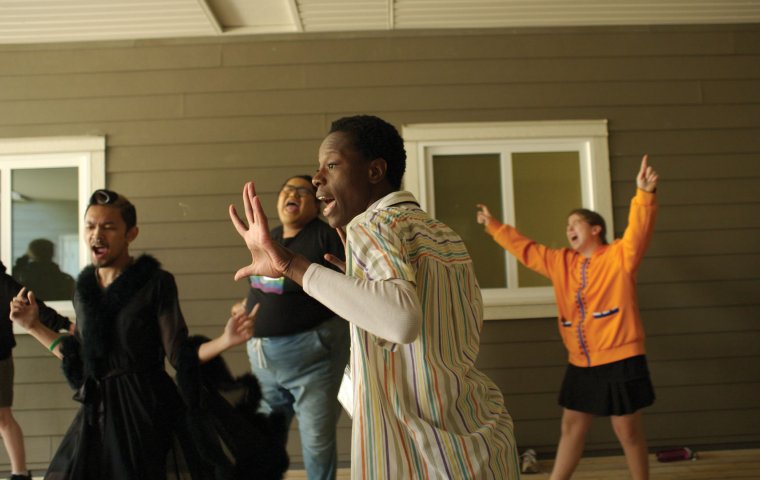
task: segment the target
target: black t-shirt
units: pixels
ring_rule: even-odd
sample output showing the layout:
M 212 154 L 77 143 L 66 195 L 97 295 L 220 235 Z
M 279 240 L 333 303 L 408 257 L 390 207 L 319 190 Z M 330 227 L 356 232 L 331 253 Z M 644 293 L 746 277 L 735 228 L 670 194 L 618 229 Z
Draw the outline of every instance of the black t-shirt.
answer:
M 288 335 L 310 330 L 329 318 L 333 317 L 334 313 L 304 292 L 298 284 L 289 279 L 282 277 L 277 279 L 255 276 L 249 278 L 251 286 L 247 301 L 247 307 L 249 312 L 257 302 L 261 304 L 256 320 L 255 337 L 268 337 Z M 283 239 L 283 226 L 276 227 L 270 232 L 273 239 L 295 252 L 305 256 L 309 261 L 337 269 L 323 258 L 324 253 L 331 253 L 341 259 L 345 258 L 344 248 L 337 232 L 320 219 L 315 219 L 301 230 L 295 237 Z

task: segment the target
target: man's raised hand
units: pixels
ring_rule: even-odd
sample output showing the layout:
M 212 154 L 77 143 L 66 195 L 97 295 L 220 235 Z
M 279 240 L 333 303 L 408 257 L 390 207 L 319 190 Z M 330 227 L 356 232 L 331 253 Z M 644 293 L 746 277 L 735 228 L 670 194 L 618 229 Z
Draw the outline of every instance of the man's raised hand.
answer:
M 243 239 L 252 257 L 251 264 L 238 270 L 235 275 L 235 280 L 252 275 L 262 275 L 276 278 L 284 275 L 294 256 L 291 252 L 277 243 L 272 241 L 269 231 L 267 219 L 259 200 L 253 182 L 247 182 L 243 190 L 243 200 L 247 224 L 240 219 L 234 205 L 229 205 L 229 213 L 231 221 L 239 234 Z
M 24 287 L 19 292 L 10 302 L 10 319 L 17 324 L 26 330 L 34 328 L 39 322 L 39 310 L 34 293 L 29 291 Z

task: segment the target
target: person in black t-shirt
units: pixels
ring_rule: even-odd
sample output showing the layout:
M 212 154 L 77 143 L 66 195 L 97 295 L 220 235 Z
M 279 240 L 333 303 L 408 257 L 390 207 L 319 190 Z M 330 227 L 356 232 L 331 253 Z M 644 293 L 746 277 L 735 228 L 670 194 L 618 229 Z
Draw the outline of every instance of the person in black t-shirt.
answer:
M 233 307 L 233 312 L 243 308 L 250 311 L 256 304 L 260 305 L 253 339 L 248 342 L 248 353 L 252 369 L 261 384 L 265 403 L 269 410 L 284 412 L 289 422 L 297 416 L 305 469 L 309 479 L 335 479 L 337 467 L 336 426 L 340 411 L 337 395 L 344 370 L 348 360 L 350 343 L 348 323 L 305 293 L 298 284 L 284 277 L 276 278 L 253 276 L 250 280 L 251 287 L 247 298 Z M 309 175 L 291 177 L 283 184 L 278 197 L 277 210 L 282 225 L 271 230 L 272 239 L 318 263 L 334 268 L 323 256 L 329 253 L 341 259 L 345 258 L 342 241 L 334 229 L 318 218 L 320 205 Z

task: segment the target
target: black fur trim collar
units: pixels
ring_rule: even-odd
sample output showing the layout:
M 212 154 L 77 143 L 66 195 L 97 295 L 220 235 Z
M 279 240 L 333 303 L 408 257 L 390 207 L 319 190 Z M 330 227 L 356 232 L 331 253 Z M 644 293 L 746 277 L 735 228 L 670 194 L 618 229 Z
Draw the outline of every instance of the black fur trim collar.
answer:
M 84 317 L 81 321 L 83 342 L 83 358 L 86 374 L 93 374 L 97 377 L 103 376 L 105 365 L 103 361 L 112 344 L 112 336 L 115 329 L 111 327 L 122 310 L 136 293 L 144 286 L 160 271 L 160 264 L 154 257 L 147 255 L 142 255 L 131 265 L 124 270 L 109 287 L 104 290 L 100 286 L 97 278 L 96 267 L 91 265 L 85 268 L 78 277 L 76 289 L 76 297 L 82 308 Z

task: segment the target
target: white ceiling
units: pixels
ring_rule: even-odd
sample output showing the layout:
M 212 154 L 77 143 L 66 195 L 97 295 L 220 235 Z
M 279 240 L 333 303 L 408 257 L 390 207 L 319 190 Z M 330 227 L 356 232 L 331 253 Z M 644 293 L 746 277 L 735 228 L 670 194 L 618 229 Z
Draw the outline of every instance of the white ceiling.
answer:
M 9 44 L 181 37 L 226 36 L 245 34 L 266 34 L 312 32 L 375 31 L 417 29 L 576 26 L 739 23 L 760 23 L 760 0 L 0 0 L 0 44 Z

